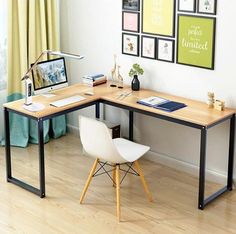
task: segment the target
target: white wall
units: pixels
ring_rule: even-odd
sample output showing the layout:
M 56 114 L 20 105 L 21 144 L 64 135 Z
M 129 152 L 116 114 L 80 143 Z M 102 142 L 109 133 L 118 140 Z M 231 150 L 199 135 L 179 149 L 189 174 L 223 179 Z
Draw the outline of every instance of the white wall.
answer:
M 121 53 L 121 21 L 122 11 L 121 0 L 61 0 L 61 41 L 63 50 L 75 53 L 80 53 L 86 56 L 84 60 L 79 61 L 69 61 L 69 75 L 72 83 L 76 83 L 85 74 L 89 74 L 97 72 L 101 72 L 109 75 L 113 64 L 113 54 L 118 54 L 118 62 L 121 66 L 121 73 L 124 77 L 125 83 L 130 83 L 130 79 L 127 74 L 132 64 L 136 62 L 142 65 L 145 71 L 144 76 L 140 78 L 142 87 L 148 88 L 202 101 L 206 101 L 206 95 L 208 91 L 213 91 L 219 99 L 225 100 L 227 106 L 236 108 L 236 94 L 235 90 L 236 86 L 235 63 L 236 43 L 235 45 L 236 29 L 233 25 L 236 19 L 235 11 L 236 7 L 236 0 L 227 0 L 227 4 L 222 1 L 218 1 L 216 38 L 215 71 L 174 64 L 123 55 Z M 151 158 L 170 165 L 184 169 L 196 174 L 199 161 L 199 131 L 194 129 L 155 119 L 145 116 L 135 115 L 135 139 L 143 143 L 151 146 L 152 154 Z M 229 123 L 225 123 L 209 131 L 207 167 L 211 173 L 222 176 L 225 175 L 227 166 L 226 156 L 228 151 L 228 131 Z M 106 112 L 107 118 L 116 122 L 121 120 L 122 124 L 123 134 L 127 136 L 127 123 L 128 117 L 127 112 L 109 108 Z M 73 126 L 77 126 L 77 119 L 75 114 L 69 116 L 69 124 Z

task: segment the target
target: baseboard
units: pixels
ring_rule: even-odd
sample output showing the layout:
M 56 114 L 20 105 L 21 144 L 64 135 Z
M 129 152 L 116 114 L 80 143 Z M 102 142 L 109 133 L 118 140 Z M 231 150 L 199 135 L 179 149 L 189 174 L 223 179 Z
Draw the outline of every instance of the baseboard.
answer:
M 198 177 L 199 169 L 199 167 L 195 165 L 185 162 L 176 159 L 167 155 L 164 155 L 156 152 L 150 151 L 144 156 L 144 157 L 149 160 L 158 163 L 169 167 L 177 170 L 185 172 L 192 175 L 196 177 Z M 210 170 L 206 170 L 206 176 L 207 180 L 213 182 L 221 184 L 225 184 L 228 177 L 224 174 Z M 67 126 L 68 132 L 76 136 L 79 136 L 79 127 L 74 126 L 68 124 Z
M 67 132 L 68 132 L 76 136 L 79 136 L 79 127 L 74 126 L 69 124 L 67 124 Z
M 177 170 L 185 172 L 194 176 L 197 177 L 199 176 L 199 167 L 195 165 L 185 162 L 178 160 L 167 155 L 160 154 L 152 151 L 149 151 L 144 157 L 149 160 L 155 162 L 169 167 Z M 206 180 L 224 185 L 225 185 L 227 180 L 227 176 L 218 172 L 207 169 L 206 172 Z

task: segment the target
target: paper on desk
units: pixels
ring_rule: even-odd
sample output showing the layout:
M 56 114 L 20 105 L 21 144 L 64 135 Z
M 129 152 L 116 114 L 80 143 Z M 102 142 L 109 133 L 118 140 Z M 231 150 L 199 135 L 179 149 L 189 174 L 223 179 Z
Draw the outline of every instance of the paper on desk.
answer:
M 25 103 L 22 107 L 27 110 L 33 112 L 35 112 L 43 110 L 45 107 L 42 103 L 33 103 L 30 105 L 25 105 Z
M 141 99 L 137 102 L 144 105 L 153 106 L 155 106 L 166 102 L 169 101 L 165 99 L 160 97 L 154 96 L 153 96 L 143 99 Z

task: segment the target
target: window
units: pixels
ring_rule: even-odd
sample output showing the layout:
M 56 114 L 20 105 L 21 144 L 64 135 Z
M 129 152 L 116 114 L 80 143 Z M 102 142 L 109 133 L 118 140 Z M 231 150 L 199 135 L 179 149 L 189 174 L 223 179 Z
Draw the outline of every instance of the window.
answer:
M 0 113 L 1 111 L 0 118 L 0 140 L 2 140 L 3 132 L 3 116 L 2 105 L 5 101 L 6 103 L 6 82 L 7 76 L 6 78 L 7 72 L 7 1 L 5 0 L 0 0 Z
M 7 58 L 6 54 L 7 44 L 7 1 L 5 0 L 0 0 L 0 40 L 0 90 L 5 90 L 6 88 L 6 79 L 7 67 L 7 63 L 6 58 Z

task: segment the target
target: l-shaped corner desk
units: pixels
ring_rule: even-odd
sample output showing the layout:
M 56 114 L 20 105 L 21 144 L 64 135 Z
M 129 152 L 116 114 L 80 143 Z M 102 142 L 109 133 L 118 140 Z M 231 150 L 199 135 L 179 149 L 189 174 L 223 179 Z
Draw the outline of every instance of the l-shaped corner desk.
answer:
M 203 210 L 205 206 L 226 192 L 232 190 L 233 182 L 234 149 L 235 129 L 235 110 L 226 108 L 223 112 L 213 109 L 209 109 L 205 103 L 154 91 L 141 89 L 132 93 L 126 97 L 119 98 L 121 93 L 128 93 L 131 91 L 129 86 L 125 86 L 122 90 L 112 87 L 111 88 L 109 83 L 93 87 L 88 87 L 82 84 L 77 84 L 54 92 L 55 96 L 51 98 L 40 96 L 33 96 L 33 102 L 38 102 L 44 104 L 45 108 L 41 111 L 35 112 L 29 112 L 22 107 L 24 99 L 4 104 L 5 130 L 6 171 L 7 181 L 19 186 L 29 191 L 34 193 L 42 198 L 45 197 L 45 174 L 43 128 L 44 121 L 52 118 L 90 106 L 95 106 L 96 119 L 100 117 L 100 104 L 109 105 L 124 109 L 129 111 L 129 139 L 133 141 L 133 125 L 134 113 L 138 113 L 150 116 L 193 128 L 199 129 L 200 135 L 199 192 L 198 197 L 198 208 Z M 12 176 L 11 158 L 10 137 L 9 114 L 11 112 L 33 119 L 37 122 L 38 133 L 39 167 L 39 188 L 34 187 Z M 206 159 L 207 133 L 209 129 L 228 120 L 230 121 L 229 138 L 227 184 L 223 187 L 205 199 L 205 181 Z M 140 99 L 149 97 L 151 96 L 157 96 L 171 100 L 185 103 L 188 106 L 173 112 L 167 112 L 136 103 Z M 87 98 L 79 102 L 62 107 L 54 107 L 50 105 L 50 102 L 73 96 L 74 95 L 80 95 Z M 94 96 L 86 96 L 84 92 L 93 92 Z

